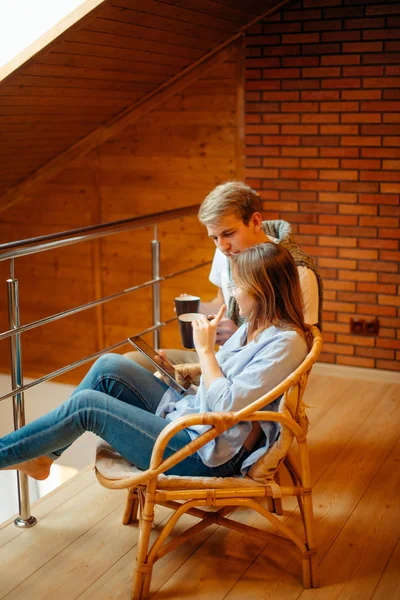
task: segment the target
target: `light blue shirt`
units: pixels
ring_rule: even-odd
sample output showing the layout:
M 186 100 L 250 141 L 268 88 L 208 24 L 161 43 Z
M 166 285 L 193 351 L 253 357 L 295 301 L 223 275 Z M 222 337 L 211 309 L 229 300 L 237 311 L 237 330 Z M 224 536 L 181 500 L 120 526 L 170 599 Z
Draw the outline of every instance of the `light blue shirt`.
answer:
M 237 411 L 247 406 L 271 390 L 297 368 L 307 355 L 308 350 L 306 341 L 297 331 L 271 326 L 260 333 L 256 338 L 244 346 L 247 337 L 247 324 L 243 324 L 215 355 L 223 375 L 212 382 L 207 391 L 202 376 L 197 393 L 183 396 L 171 388 L 163 396 L 156 413 L 170 421 L 192 414 L 207 412 L 218 412 Z M 233 458 L 242 447 L 251 430 L 251 422 L 241 422 L 205 445 L 197 451 L 203 462 L 208 466 L 213 467 L 221 465 Z M 265 421 L 261 425 L 266 437 L 265 444 L 253 452 L 242 464 L 242 474 L 262 455 L 276 439 L 279 433 L 279 424 Z M 209 429 L 210 425 L 200 425 L 185 429 L 193 440 Z M 279 398 L 263 409 L 278 411 Z

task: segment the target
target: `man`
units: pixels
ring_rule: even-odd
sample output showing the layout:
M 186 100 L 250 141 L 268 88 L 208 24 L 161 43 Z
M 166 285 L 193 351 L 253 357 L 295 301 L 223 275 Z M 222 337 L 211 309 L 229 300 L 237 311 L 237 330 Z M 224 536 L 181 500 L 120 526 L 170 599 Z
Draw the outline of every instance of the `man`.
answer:
M 279 243 L 286 247 L 293 257 L 298 269 L 303 299 L 305 323 L 321 325 L 322 301 L 322 283 L 313 261 L 290 237 L 291 227 L 286 221 L 263 221 L 261 213 L 262 205 L 260 195 L 241 181 L 230 181 L 216 187 L 204 200 L 199 211 L 199 220 L 206 226 L 209 237 L 214 241 L 216 248 L 209 279 L 219 289 L 213 301 L 200 304 L 200 311 L 208 315 L 217 313 L 223 302 L 228 307 L 227 316 L 221 320 L 217 330 L 217 344 L 222 345 L 237 329 L 240 324 L 236 301 L 230 297 L 228 287 L 231 282 L 229 257 L 257 244 L 264 243 Z M 188 350 L 165 350 L 166 357 L 174 364 L 185 363 L 198 363 L 196 352 Z M 127 356 L 150 370 L 149 363 L 136 352 L 129 352 Z

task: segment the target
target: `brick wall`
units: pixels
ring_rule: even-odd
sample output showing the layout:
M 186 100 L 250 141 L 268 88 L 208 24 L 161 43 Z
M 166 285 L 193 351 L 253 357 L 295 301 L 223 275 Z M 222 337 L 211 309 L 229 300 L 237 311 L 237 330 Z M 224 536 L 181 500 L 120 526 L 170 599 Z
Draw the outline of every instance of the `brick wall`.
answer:
M 400 250 L 399 246 L 400 186 L 400 3 L 359 0 L 305 0 L 289 5 L 269 20 L 257 26 L 246 39 L 246 181 L 261 193 L 267 217 L 285 219 L 292 224 L 297 242 L 315 258 L 324 280 L 324 352 L 321 359 L 328 363 L 394 370 L 400 370 Z M 350 335 L 349 320 L 355 316 L 368 319 L 378 317 L 381 327 L 378 337 Z

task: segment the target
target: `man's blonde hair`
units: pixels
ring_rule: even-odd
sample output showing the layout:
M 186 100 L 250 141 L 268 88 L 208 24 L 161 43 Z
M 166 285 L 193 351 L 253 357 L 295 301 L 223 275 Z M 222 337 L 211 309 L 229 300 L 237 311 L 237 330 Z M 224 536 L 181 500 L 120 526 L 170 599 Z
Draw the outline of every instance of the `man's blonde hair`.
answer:
M 261 199 L 255 191 L 244 183 L 240 181 L 229 181 L 218 186 L 212 190 L 201 204 L 198 215 L 200 222 L 207 226 L 218 221 L 228 214 L 234 214 L 243 221 L 244 225 L 248 225 L 253 214 L 262 210 L 262 204 Z

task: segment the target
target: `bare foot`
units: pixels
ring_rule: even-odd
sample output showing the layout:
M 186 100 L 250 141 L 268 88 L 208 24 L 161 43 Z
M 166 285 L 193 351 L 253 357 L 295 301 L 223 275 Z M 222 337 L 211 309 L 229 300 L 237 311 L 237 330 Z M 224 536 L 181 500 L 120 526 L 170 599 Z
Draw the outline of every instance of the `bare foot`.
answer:
M 25 473 L 31 477 L 37 480 L 44 480 L 48 478 L 53 460 L 46 456 L 43 456 L 8 467 L 3 470 L 18 470 Z

